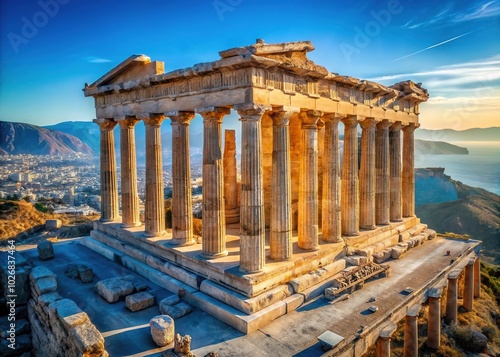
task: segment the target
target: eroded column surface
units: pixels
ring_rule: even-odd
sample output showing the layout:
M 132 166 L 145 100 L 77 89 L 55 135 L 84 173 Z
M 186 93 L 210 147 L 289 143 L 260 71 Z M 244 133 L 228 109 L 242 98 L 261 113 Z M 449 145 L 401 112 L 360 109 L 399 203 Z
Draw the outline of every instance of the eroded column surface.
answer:
M 317 172 L 318 158 L 318 133 L 317 125 L 318 121 L 322 115 L 321 111 L 309 111 L 299 113 L 302 125 L 302 144 L 303 150 L 300 163 L 300 176 L 298 225 L 298 246 L 303 249 L 310 250 L 315 250 L 319 248 L 318 239 L 318 176 Z
M 262 165 L 263 161 L 262 146 L 261 120 L 266 108 L 258 105 L 244 105 L 236 108 L 238 112 L 242 126 L 241 182 L 240 207 L 240 271 L 248 273 L 261 271 L 265 265 L 265 228 L 263 178 L 263 170 Z
M 373 118 L 367 118 L 359 123 L 362 127 L 361 146 L 361 166 L 359 174 L 360 207 L 359 212 L 360 217 L 359 220 L 360 228 L 370 230 L 375 228 L 375 159 L 376 155 L 375 150 L 375 128 L 377 121 Z
M 463 304 L 464 308 L 468 311 L 473 311 L 474 285 L 474 259 L 470 259 L 468 263 L 465 267 L 464 292 L 463 290 Z
M 394 323 L 389 323 L 380 331 L 379 336 L 377 340 L 376 353 L 377 357 L 390 357 L 391 355 L 390 351 L 391 351 L 390 347 L 391 337 L 395 331 L 397 327 Z
M 376 214 L 376 225 L 388 225 L 390 222 L 390 174 L 389 159 L 390 161 L 389 152 L 389 128 L 391 124 L 388 120 L 384 120 L 377 124 L 376 139 L 376 157 L 375 161 L 376 171 L 376 191 L 375 196 L 376 206 L 375 210 Z
M 418 323 L 417 319 L 422 305 L 414 305 L 408 310 L 405 318 L 404 335 L 404 357 L 418 357 Z
M 140 121 L 131 115 L 115 119 L 120 124 L 120 141 L 121 163 L 121 189 L 122 211 L 122 223 L 123 227 L 132 227 L 141 225 L 140 218 L 137 178 L 136 149 L 135 138 L 135 125 Z
M 101 200 L 101 221 L 106 222 L 116 220 L 119 216 L 118 193 L 116 170 L 116 161 L 113 130 L 117 123 L 113 120 L 100 118 L 92 121 L 100 126 L 100 178 Z
M 480 270 L 480 258 L 479 256 L 475 258 L 474 267 L 474 298 L 479 298 L 481 294 L 480 292 L 481 290 Z
M 224 177 L 224 189 L 225 211 L 225 218 L 227 224 L 239 222 L 240 217 L 238 193 L 237 172 L 236 147 L 236 143 L 235 130 L 225 130 L 225 138 L 223 159 Z
M 389 131 L 390 171 L 390 221 L 398 222 L 402 220 L 401 182 L 401 172 L 402 168 L 401 161 L 401 129 L 402 127 L 401 122 L 396 122 L 390 126 Z
M 403 217 L 411 217 L 415 216 L 415 189 L 414 166 L 414 132 L 417 127 L 415 124 L 411 123 L 403 128 L 403 157 L 402 180 L 402 213 Z
M 191 186 L 190 152 L 189 131 L 190 122 L 194 117 L 194 112 L 181 111 L 165 113 L 171 119 L 172 133 L 172 233 L 173 243 L 180 245 L 187 245 L 195 243 L 193 232 L 192 197 Z
M 457 324 L 457 309 L 458 287 L 458 278 L 461 272 L 458 270 L 454 270 L 448 274 L 448 282 L 446 302 L 446 311 L 445 320 L 447 324 Z
M 228 108 L 210 107 L 208 108 L 197 109 L 197 112 L 202 115 L 204 122 L 203 157 L 202 224 L 202 254 L 205 258 L 210 259 L 216 258 L 227 255 L 226 244 L 225 210 L 223 193 L 224 193 L 223 165 L 222 156 L 222 118 L 230 112 Z
M 162 114 L 146 114 L 139 117 L 144 121 L 146 133 L 146 191 L 145 214 L 145 236 L 150 237 L 159 236 L 165 233 L 165 219 L 164 196 L 163 170 L 161 132 L 161 124 L 166 117 Z
M 321 117 L 325 124 L 324 150 L 323 159 L 324 163 L 323 168 L 323 176 L 322 227 L 322 240 L 326 242 L 340 242 L 342 233 L 341 228 L 341 190 L 339 136 L 338 124 L 341 118 L 333 114 L 329 114 Z
M 359 235 L 359 203 L 358 170 L 358 147 L 357 132 L 358 116 L 349 116 L 341 120 L 344 124 L 344 147 L 342 167 L 342 194 L 341 198 L 342 204 L 341 218 L 342 234 L 348 236 L 354 236 Z
M 441 301 L 442 289 L 434 288 L 429 290 L 428 299 L 428 330 L 427 347 L 434 349 L 438 349 L 440 345 L 441 327 Z
M 289 120 L 292 115 L 299 111 L 285 108 L 280 108 L 270 114 L 273 121 L 273 142 L 272 165 L 271 198 L 270 244 L 270 258 L 276 260 L 288 260 L 292 258 L 292 220 L 291 197 L 291 182 L 290 149 Z

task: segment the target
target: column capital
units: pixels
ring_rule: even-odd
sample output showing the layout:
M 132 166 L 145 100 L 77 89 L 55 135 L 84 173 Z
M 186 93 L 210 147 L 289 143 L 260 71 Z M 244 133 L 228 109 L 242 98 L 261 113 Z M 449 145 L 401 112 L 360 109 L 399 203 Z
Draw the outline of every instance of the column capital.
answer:
M 240 120 L 252 120 L 257 121 L 261 119 L 263 114 L 267 111 L 272 110 L 272 107 L 267 105 L 253 104 L 255 103 L 247 104 L 246 103 L 233 106 L 240 116 Z
M 417 318 L 421 310 L 422 306 L 419 304 L 415 304 L 407 310 L 406 316 L 408 317 Z
M 213 121 L 215 121 L 219 123 L 222 123 L 222 118 L 226 115 L 230 113 L 230 108 L 220 107 L 211 106 L 209 107 L 196 108 L 195 111 L 196 113 L 201 115 L 202 116 L 204 120 Z
M 337 113 L 325 113 L 321 118 L 322 121 L 326 123 L 329 123 L 338 124 L 342 119 L 344 117 Z
M 428 292 L 428 297 L 431 298 L 441 298 L 442 294 L 442 288 L 430 288 Z
M 194 118 L 195 114 L 194 111 L 171 111 L 165 113 L 165 116 L 170 118 L 171 122 L 171 125 L 189 125 L 190 121 Z
M 141 114 L 137 116 L 140 120 L 141 120 L 147 125 L 159 127 L 165 118 L 165 115 L 161 113 L 141 113 Z
M 409 124 L 404 124 L 402 130 L 405 132 L 411 133 L 421 125 L 418 123 L 407 123 Z
M 379 334 L 379 337 L 382 338 L 391 338 L 391 337 L 395 331 L 396 331 L 397 327 L 395 323 L 390 322 L 385 326 L 382 329 Z
M 93 122 L 99 125 L 101 131 L 109 131 L 114 129 L 114 128 L 117 124 L 117 122 L 112 119 L 104 118 L 100 118 L 96 119 L 93 119 Z
M 361 121 L 360 120 L 360 125 L 362 129 L 368 129 L 372 127 L 373 127 L 379 123 L 375 118 L 371 117 L 368 117 Z
M 299 114 L 300 119 L 302 124 L 302 129 L 317 129 L 317 124 L 320 118 L 323 114 L 323 112 L 322 111 L 314 110 L 308 110 L 306 111 L 301 111 Z
M 391 123 L 393 124 L 389 127 L 390 131 L 397 131 L 401 130 L 403 126 L 401 121 L 395 121 L 397 122 Z
M 365 118 L 358 115 L 349 115 L 341 119 L 342 123 L 347 127 L 356 127 L 360 121 L 361 121 Z
M 458 279 L 458 278 L 460 275 L 462 271 L 457 269 L 456 269 L 454 270 L 453 270 L 449 273 L 448 278 L 450 280 L 454 280 Z
M 115 117 L 115 119 L 114 119 L 120 126 L 120 127 L 125 129 L 126 128 L 132 129 L 140 120 L 138 119 L 134 116 L 123 116 L 119 117 Z
M 393 123 L 391 122 L 387 119 L 383 119 L 383 120 L 377 123 L 377 128 L 380 129 L 384 130 L 389 128 Z
M 292 116 L 293 115 L 300 112 L 300 109 L 295 107 L 285 106 L 280 106 L 278 107 L 273 107 L 273 110 L 269 114 L 273 122 L 273 126 L 277 127 L 281 127 L 289 125 L 289 121 Z

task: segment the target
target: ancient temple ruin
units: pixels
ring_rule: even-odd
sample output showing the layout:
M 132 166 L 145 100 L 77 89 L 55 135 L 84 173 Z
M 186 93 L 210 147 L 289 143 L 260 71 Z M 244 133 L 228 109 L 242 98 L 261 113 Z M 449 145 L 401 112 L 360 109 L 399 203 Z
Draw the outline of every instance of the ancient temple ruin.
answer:
M 273 44 L 258 41 L 253 45 L 221 51 L 219 60 L 165 73 L 163 62 L 152 61 L 146 55 L 133 55 L 84 89 L 85 96 L 94 97 L 101 138 L 101 220 L 95 223 L 91 238 L 123 253 L 122 263 L 172 291 L 179 291 L 199 307 L 246 334 L 298 307 L 317 284 L 346 268 L 346 258 L 354 256 L 366 261 L 381 251 L 422 232 L 426 228 L 414 214 L 414 130 L 418 127 L 419 104 L 428 100 L 427 90 L 408 80 L 389 86 L 332 73 L 308 59 L 306 54 L 315 49 L 309 41 Z M 198 114 L 203 117 L 203 225 L 201 243 L 197 243 L 193 235 L 189 133 L 190 121 Z M 172 163 L 173 191 L 171 232 L 165 230 L 164 187 L 160 126 L 172 124 Z M 146 128 L 146 191 L 144 223 L 139 220 L 139 210 L 134 127 L 142 119 Z M 241 179 L 237 182 L 234 138 L 226 139 L 226 147 L 234 152 L 223 157 L 222 122 L 232 110 L 238 112 L 242 133 L 240 165 Z M 120 125 L 121 196 L 118 191 L 113 127 Z M 339 122 L 344 126 L 343 152 L 340 147 Z M 358 156 L 358 126 L 361 130 L 361 152 Z M 231 224 L 226 227 L 226 214 Z

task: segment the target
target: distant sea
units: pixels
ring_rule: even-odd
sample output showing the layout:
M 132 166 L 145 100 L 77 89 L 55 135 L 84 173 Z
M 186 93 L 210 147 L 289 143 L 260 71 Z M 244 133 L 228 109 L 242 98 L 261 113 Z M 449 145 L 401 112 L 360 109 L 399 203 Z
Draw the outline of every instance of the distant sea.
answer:
M 470 186 L 483 188 L 500 196 L 500 142 L 494 141 L 447 141 L 450 143 L 458 146 L 465 147 L 469 150 L 469 155 L 421 155 L 419 154 L 415 156 L 415 168 L 436 167 L 441 167 L 445 168 L 445 174 L 456 180 Z

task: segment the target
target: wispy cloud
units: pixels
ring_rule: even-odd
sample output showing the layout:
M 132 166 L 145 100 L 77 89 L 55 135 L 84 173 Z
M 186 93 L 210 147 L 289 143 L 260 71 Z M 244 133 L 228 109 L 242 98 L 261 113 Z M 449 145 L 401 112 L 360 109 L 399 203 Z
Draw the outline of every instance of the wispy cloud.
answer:
M 440 12 L 430 19 L 423 21 L 418 21 L 418 18 L 413 18 L 401 27 L 415 30 L 416 29 L 433 25 L 441 26 L 444 25 L 451 25 L 464 22 L 498 16 L 500 16 L 500 5 L 497 0 L 486 2 L 483 0 L 470 4 L 467 8 L 459 9 L 452 9 L 452 6 L 458 6 L 462 2 L 450 3 Z
M 452 38 L 441 42 L 430 46 L 420 50 L 404 56 L 397 58 L 393 60 L 394 62 L 420 53 L 445 44 L 456 40 L 460 38 L 468 35 L 476 31 L 478 30 L 475 30 L 475 31 L 471 31 L 458 36 Z
M 96 58 L 94 57 L 87 60 L 90 63 L 107 63 L 112 62 L 111 60 L 102 58 Z

